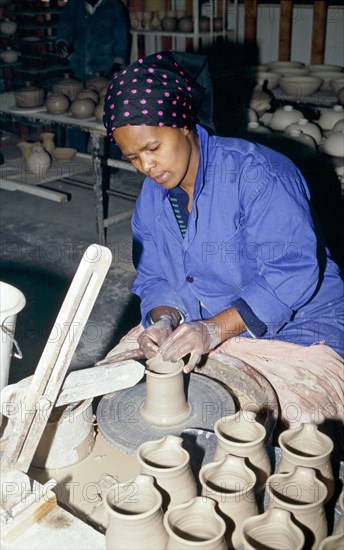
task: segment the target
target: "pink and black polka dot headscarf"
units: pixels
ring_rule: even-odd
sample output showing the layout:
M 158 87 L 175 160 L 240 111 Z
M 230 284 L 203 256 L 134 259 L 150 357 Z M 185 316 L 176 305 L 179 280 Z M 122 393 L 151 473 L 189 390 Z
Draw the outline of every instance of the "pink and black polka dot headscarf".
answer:
M 181 66 L 175 59 L 171 51 L 163 51 L 138 60 L 114 75 L 105 96 L 103 121 L 110 141 L 114 141 L 112 134 L 115 129 L 127 125 L 168 126 L 174 128 L 180 128 L 193 129 L 198 121 L 198 112 L 203 89 Z

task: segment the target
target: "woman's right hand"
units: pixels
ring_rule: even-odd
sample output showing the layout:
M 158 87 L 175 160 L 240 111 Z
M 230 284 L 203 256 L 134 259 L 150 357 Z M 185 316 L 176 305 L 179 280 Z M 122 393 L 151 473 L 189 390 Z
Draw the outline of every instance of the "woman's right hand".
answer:
M 140 350 L 147 359 L 154 357 L 159 353 L 159 348 L 172 333 L 174 329 L 173 320 L 167 315 L 162 315 L 161 318 L 141 332 L 137 339 L 139 346 Z

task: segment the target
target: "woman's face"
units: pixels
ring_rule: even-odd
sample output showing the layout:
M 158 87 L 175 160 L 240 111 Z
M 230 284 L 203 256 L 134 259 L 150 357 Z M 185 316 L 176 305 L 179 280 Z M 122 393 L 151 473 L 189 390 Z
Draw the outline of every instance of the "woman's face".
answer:
M 145 126 L 125 126 L 114 130 L 113 137 L 124 155 L 128 158 L 135 168 L 166 189 L 170 189 L 179 185 L 183 188 L 193 188 L 198 166 L 199 154 L 198 138 L 195 133 L 189 130 L 167 127 Z

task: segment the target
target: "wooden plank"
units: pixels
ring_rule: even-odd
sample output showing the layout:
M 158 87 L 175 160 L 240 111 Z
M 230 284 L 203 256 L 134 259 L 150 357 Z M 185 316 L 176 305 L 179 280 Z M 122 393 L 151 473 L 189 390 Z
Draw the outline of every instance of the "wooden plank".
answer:
M 68 201 L 68 195 L 64 193 L 43 188 L 38 186 L 22 183 L 6 180 L 8 181 L 0 181 L 0 189 L 11 191 L 20 191 L 43 198 L 56 202 L 61 203 Z
M 257 0 L 244 0 L 244 42 L 254 44 L 256 43 L 257 31 Z
M 293 11 L 293 0 L 281 0 L 280 5 L 279 35 L 279 54 L 278 59 L 282 61 L 289 61 L 291 52 L 292 21 Z
M 106 218 L 103 223 L 105 228 L 106 228 L 114 224 L 116 224 L 129 219 L 133 216 L 134 209 L 132 208 L 117 214 L 113 216 Z
M 311 58 L 311 64 L 320 64 L 324 63 L 325 47 L 326 36 L 327 16 L 328 4 L 327 0 L 315 0 L 313 8 L 313 18 L 312 35 Z
M 111 251 L 107 248 L 94 244 L 87 248 L 84 254 L 65 298 L 34 374 L 25 406 L 25 413 L 23 418 L 16 418 L 13 435 L 7 445 L 2 458 L 2 465 L 4 469 L 17 468 L 23 472 L 27 471 L 44 430 L 51 412 L 56 401 L 71 360 L 109 267 L 112 259 Z

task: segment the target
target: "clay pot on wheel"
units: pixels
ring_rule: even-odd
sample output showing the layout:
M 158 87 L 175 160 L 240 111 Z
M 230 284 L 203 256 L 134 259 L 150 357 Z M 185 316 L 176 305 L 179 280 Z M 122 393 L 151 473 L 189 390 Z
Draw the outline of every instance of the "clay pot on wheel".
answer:
M 73 115 L 77 118 L 78 118 L 82 119 L 91 117 L 93 114 L 95 109 L 95 105 L 93 101 L 89 99 L 75 99 L 72 103 L 71 107 L 71 111 Z
M 47 99 L 45 105 L 49 113 L 58 115 L 64 113 L 68 110 L 70 104 L 70 100 L 66 95 L 57 93 L 52 93 Z

